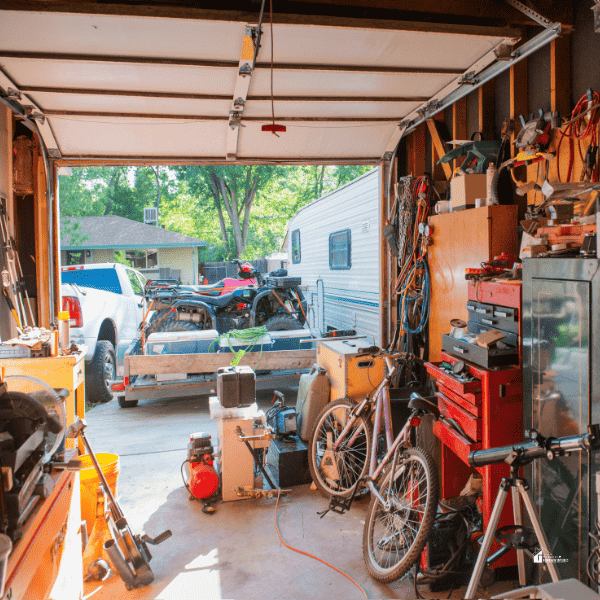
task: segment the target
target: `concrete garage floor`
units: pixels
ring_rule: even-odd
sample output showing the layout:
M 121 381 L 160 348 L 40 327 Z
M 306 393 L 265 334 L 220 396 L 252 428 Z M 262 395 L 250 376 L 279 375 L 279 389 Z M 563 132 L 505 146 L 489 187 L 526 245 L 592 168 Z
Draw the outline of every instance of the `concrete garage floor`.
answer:
M 211 434 L 216 447 L 216 422 L 209 418 L 208 395 L 195 398 L 159 401 L 142 401 L 135 409 L 121 409 L 116 401 L 90 409 L 86 415 L 88 437 L 95 453 L 110 452 L 120 456 L 118 484 L 119 501 L 133 531 L 155 536 L 170 528 L 173 536 L 161 545 L 150 547 L 153 558 L 150 565 L 155 575 L 154 584 L 128 592 L 118 575 L 104 582 L 84 584 L 84 597 L 95 600 L 122 599 L 149 600 L 290 599 L 325 598 L 329 600 L 363 598 L 361 591 L 348 579 L 317 561 L 289 550 L 280 542 L 275 529 L 276 499 L 249 499 L 217 504 L 214 515 L 203 514 L 201 501 L 190 501 L 180 475 L 180 467 L 185 458 L 190 432 L 204 431 Z M 368 575 L 362 559 L 362 533 L 368 498 L 357 501 L 350 512 L 343 515 L 329 513 L 321 520 L 317 512 L 326 509 L 327 500 L 307 485 L 295 486 L 291 495 L 281 498 L 278 511 L 281 534 L 288 545 L 320 557 L 356 580 L 370 598 L 415 598 L 412 582 L 408 578 L 388 585 L 380 585 Z M 280 388 L 290 405 L 295 402 L 297 388 L 288 384 Z M 512 583 L 499 582 L 487 590 L 487 596 L 514 588 Z M 265 409 L 270 405 L 272 391 L 257 392 L 259 407 Z M 448 592 L 429 594 L 422 585 L 423 595 L 429 598 L 447 597 Z M 462 598 L 466 587 L 452 593 L 452 598 Z

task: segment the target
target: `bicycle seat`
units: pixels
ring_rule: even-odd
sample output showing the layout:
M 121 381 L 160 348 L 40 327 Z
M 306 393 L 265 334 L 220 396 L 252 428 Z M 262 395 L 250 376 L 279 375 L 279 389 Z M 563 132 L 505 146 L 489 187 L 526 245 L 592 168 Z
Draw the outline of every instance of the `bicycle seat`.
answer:
M 440 411 L 436 405 L 420 396 L 416 393 L 413 393 L 407 408 L 430 413 L 437 419 L 440 417 Z

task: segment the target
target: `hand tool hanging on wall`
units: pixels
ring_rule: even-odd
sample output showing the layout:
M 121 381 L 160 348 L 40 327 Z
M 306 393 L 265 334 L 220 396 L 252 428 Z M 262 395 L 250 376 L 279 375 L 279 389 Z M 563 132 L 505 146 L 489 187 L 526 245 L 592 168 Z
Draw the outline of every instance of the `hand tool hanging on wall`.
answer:
M 465 160 L 459 168 L 462 173 L 472 173 L 485 174 L 488 167 L 497 163 L 502 142 L 499 140 L 481 140 L 466 143 L 461 145 L 447 153 L 438 161 L 438 164 L 444 164 L 461 157 L 466 156 Z
M 16 302 L 19 315 L 18 324 L 19 328 L 30 327 L 35 327 L 35 322 L 33 316 L 30 300 L 26 288 L 19 258 L 14 239 L 9 235 L 8 218 L 8 214 L 6 206 L 6 200 L 0 197 L 0 231 L 5 268 L 2 272 L 3 295 L 7 298 L 6 288 L 10 286 Z M 12 310 L 13 316 L 16 316 Z
M 84 432 L 86 425 L 85 421 L 78 419 L 68 427 L 66 437 L 73 439 L 81 436 L 83 442 L 95 468 L 108 502 L 107 519 L 112 538 L 104 543 L 104 550 L 113 571 L 119 574 L 128 590 L 149 585 L 154 579 L 154 574 L 148 565 L 152 557 L 148 549 L 148 544 L 157 545 L 168 539 L 172 535 L 170 530 L 166 530 L 155 538 L 151 538 L 147 535 L 134 535 L 122 511 L 113 494 Z
M 493 177 L 490 190 L 490 196 L 493 204 L 499 204 L 499 183 L 501 174 L 505 169 L 510 169 L 513 180 L 517 186 L 517 194 L 523 195 L 535 189 L 540 190 L 540 186 L 534 181 L 522 183 L 517 180 L 512 172 L 516 167 L 529 165 L 545 161 L 547 170 L 549 161 L 554 159 L 554 154 L 546 152 L 551 140 L 551 131 L 560 127 L 561 121 L 560 114 L 555 111 L 544 113 L 540 108 L 537 119 L 532 114 L 527 122 L 520 116 L 522 127 L 514 143 L 515 147 L 520 150 L 516 156 L 505 161 L 500 165 Z

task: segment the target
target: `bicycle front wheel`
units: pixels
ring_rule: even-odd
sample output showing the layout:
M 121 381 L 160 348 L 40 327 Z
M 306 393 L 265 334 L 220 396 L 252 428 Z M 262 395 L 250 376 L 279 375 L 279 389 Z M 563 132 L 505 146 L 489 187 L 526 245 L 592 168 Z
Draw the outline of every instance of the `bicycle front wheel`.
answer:
M 371 423 L 363 417 L 358 418 L 344 437 L 340 440 L 340 435 L 351 417 L 351 412 L 354 405 L 349 399 L 340 399 L 328 404 L 317 417 L 316 424 L 309 441 L 308 463 L 313 480 L 320 492 L 327 497 L 334 495 L 349 497 L 360 479 L 365 475 L 368 467 L 368 458 L 372 435 Z
M 387 583 L 403 577 L 417 561 L 431 532 L 438 504 L 439 495 L 438 474 L 434 461 L 426 452 L 418 448 L 412 448 L 405 451 L 404 456 L 397 464 L 393 474 L 384 475 L 379 491 L 390 506 L 386 509 L 374 496 L 371 501 L 366 518 L 363 539 L 363 555 L 368 571 L 376 580 Z M 390 487 L 390 475 L 392 480 Z

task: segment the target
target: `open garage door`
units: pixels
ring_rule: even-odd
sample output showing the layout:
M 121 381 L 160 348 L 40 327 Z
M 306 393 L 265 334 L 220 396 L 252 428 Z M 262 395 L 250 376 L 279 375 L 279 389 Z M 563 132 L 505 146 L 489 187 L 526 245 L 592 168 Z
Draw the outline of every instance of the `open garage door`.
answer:
M 452 94 L 468 93 L 483 82 L 478 76 L 491 66 L 503 70 L 516 56 L 510 52 L 522 34 L 516 29 L 467 25 L 440 25 L 402 21 L 336 20 L 345 26 L 334 26 L 331 19 L 300 19 L 292 23 L 278 15 L 271 29 L 267 4 L 259 37 L 258 18 L 243 22 L 218 18 L 166 18 L 125 14 L 79 14 L 64 12 L 0 11 L 0 88 L 4 101 L 21 108 L 39 127 L 50 157 L 74 163 L 124 161 L 177 162 L 374 162 L 390 155 L 405 128 L 443 108 L 443 99 Z M 261 129 L 274 122 L 287 130 L 276 135 Z M 545 28 L 544 43 L 559 34 L 556 28 Z M 274 50 L 271 72 L 271 42 Z

